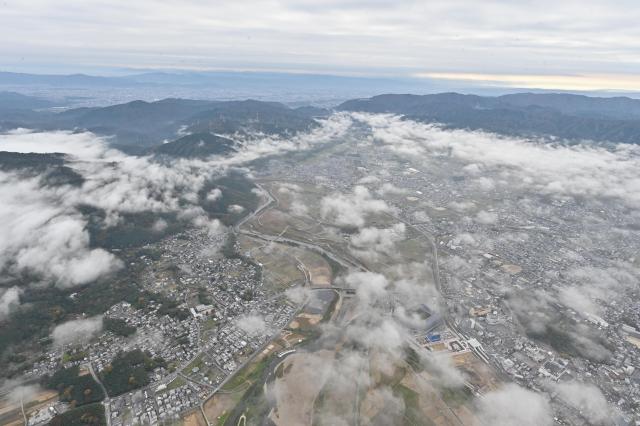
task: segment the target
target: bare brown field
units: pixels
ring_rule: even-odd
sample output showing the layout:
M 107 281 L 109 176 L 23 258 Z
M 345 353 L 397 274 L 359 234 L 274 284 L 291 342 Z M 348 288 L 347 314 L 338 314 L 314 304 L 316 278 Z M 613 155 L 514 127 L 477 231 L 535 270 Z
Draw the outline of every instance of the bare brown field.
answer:
M 199 409 L 187 415 L 183 418 L 182 422 L 183 426 L 207 426 L 207 424 L 205 420 L 202 415 L 201 411 Z
M 322 316 L 320 315 L 304 313 L 301 313 L 292 320 L 288 327 L 288 328 L 292 330 L 296 330 L 300 329 L 303 330 L 307 329 L 312 328 L 316 325 L 322 320 Z
M 497 389 L 500 381 L 491 368 L 478 359 L 472 352 L 466 352 L 468 353 L 457 354 L 452 357 L 455 366 L 466 374 L 468 381 L 481 393 L 485 393 L 489 391 Z

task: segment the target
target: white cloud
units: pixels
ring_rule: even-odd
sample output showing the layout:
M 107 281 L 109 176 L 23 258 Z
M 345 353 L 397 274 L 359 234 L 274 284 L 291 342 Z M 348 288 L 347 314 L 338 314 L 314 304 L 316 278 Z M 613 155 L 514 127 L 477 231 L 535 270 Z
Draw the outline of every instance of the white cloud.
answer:
M 358 342 L 368 348 L 372 348 L 387 352 L 391 352 L 398 356 L 406 343 L 408 337 L 407 330 L 391 319 L 384 318 L 377 321 L 365 322 L 367 321 L 356 322 L 350 325 L 347 331 L 348 336 L 353 340 Z
M 454 244 L 459 245 L 463 245 L 476 246 L 478 243 L 474 237 L 474 236 L 468 233 L 462 233 L 458 235 L 452 240 Z
M 213 202 L 219 200 L 221 197 L 222 199 L 222 191 L 218 188 L 214 188 L 208 193 L 206 198 L 207 198 L 208 201 Z
M 370 272 L 352 272 L 344 278 L 345 283 L 350 287 L 355 288 L 359 300 L 368 306 L 373 305 L 378 300 L 382 299 L 387 293 L 387 288 L 389 283 L 386 277 L 382 274 Z
M 308 208 L 303 202 L 299 200 L 296 200 L 291 203 L 290 208 L 291 213 L 296 216 L 303 216 L 307 214 L 308 212 Z
M 446 155 L 462 163 L 464 167 L 482 168 L 483 172 L 499 174 L 512 187 L 559 197 L 581 197 L 619 200 L 632 209 L 640 207 L 640 145 L 619 144 L 608 150 L 592 144 L 580 144 L 572 146 L 539 142 L 527 139 L 506 137 L 477 131 L 455 130 L 446 130 L 434 125 L 423 124 L 393 116 L 380 114 L 376 115 L 356 113 L 354 117 L 371 125 L 376 139 L 395 152 L 427 160 L 436 155 Z M 476 181 L 483 189 L 492 189 L 496 182 L 482 178 Z
M 479 417 L 483 424 L 488 424 L 494 426 L 510 426 L 514 425 L 525 426 L 545 426 L 553 424 L 552 411 L 546 398 L 542 395 L 537 393 L 523 388 L 515 384 L 507 384 L 499 389 L 488 393 L 481 398 L 478 403 Z
M 252 314 L 244 315 L 239 318 L 235 325 L 246 333 L 251 336 L 260 336 L 267 335 L 271 333 L 271 329 L 270 328 L 262 316 Z
M 280 184 L 278 189 L 278 193 L 283 195 L 288 200 L 289 204 L 288 209 L 292 215 L 297 216 L 306 216 L 309 210 L 307 206 L 303 200 L 300 194 L 303 188 L 298 185 L 293 183 L 289 183 L 285 182 Z
M 464 386 L 465 380 L 465 376 L 454 364 L 452 357 L 447 353 L 440 353 L 422 352 L 423 362 L 427 369 L 441 385 L 447 388 L 454 388 Z
M 640 270 L 627 262 L 617 262 L 615 266 L 606 268 L 590 267 L 578 267 L 572 268 L 565 272 L 566 276 L 575 284 L 569 286 L 561 287 L 558 292 L 560 301 L 567 306 L 579 312 L 586 312 L 597 315 L 601 314 L 601 309 L 595 301 L 599 300 L 606 301 L 614 299 L 618 295 L 634 287 L 640 278 Z
M 220 0 L 212 4 L 198 0 L 153 2 L 149 0 L 111 3 L 94 0 L 71 0 L 62 5 L 50 0 L 34 0 L 27 2 L 10 2 L 3 6 L 0 24 L 14 41 L 1 45 L 0 54 L 8 65 L 40 67 L 45 63 L 92 67 L 99 64 L 112 68 L 125 67 L 142 68 L 249 69 L 372 74 L 427 74 L 431 76 L 450 76 L 465 72 L 467 81 L 478 73 L 489 74 L 480 79 L 510 84 L 549 85 L 543 78 L 553 73 L 563 88 L 575 80 L 607 80 L 611 85 L 622 79 L 628 89 L 638 72 L 636 41 L 640 36 L 636 23 L 640 15 L 633 0 L 591 0 L 588 9 L 578 0 L 526 2 L 480 2 L 470 9 L 468 0 L 417 2 L 413 0 L 328 2 L 294 1 L 255 0 L 248 9 L 230 0 Z
M 477 213 L 475 220 L 479 223 L 486 225 L 494 224 L 496 223 L 498 219 L 498 215 L 495 213 L 482 210 Z
M 293 183 L 289 183 L 285 182 L 280 184 L 278 190 L 278 192 L 285 194 L 287 194 L 291 192 L 299 192 L 303 189 L 298 185 Z
M 301 287 L 295 286 L 297 287 L 291 287 L 285 290 L 285 294 L 288 299 L 292 302 L 297 305 L 301 305 L 307 301 L 311 295 L 310 294 L 311 290 L 307 287 Z
M 324 121 L 322 125 L 308 133 L 301 133 L 291 138 L 261 137 L 251 142 L 245 141 L 237 154 L 226 158 L 215 158 L 207 160 L 177 160 L 168 164 L 155 162 L 151 157 L 133 157 L 108 147 L 107 139 L 85 132 L 31 132 L 23 130 L 0 135 L 0 149 L 21 152 L 59 152 L 68 154 L 68 166 L 84 178 L 84 183 L 78 186 L 69 185 L 51 186 L 45 185 L 39 176 L 27 177 L 20 174 L 0 171 L 0 236 L 0 270 L 17 276 L 28 272 L 38 274 L 40 279 L 54 282 L 61 287 L 89 283 L 118 269 L 123 265 L 116 257 L 104 250 L 90 247 L 87 219 L 79 212 L 79 206 L 86 205 L 104 210 L 106 218 L 101 225 L 106 229 L 120 222 L 123 213 L 153 212 L 157 213 L 174 212 L 181 218 L 217 234 L 223 229 L 219 221 L 210 219 L 202 207 L 197 205 L 199 191 L 210 177 L 226 173 L 229 169 L 264 155 L 306 149 L 318 143 L 324 143 L 342 134 L 349 126 L 352 120 L 347 115 L 341 114 Z M 166 229 L 166 222 L 159 220 L 151 228 L 157 232 Z M 221 192 L 217 188 L 209 193 L 209 200 L 220 198 Z M 241 212 L 243 206 L 231 205 L 230 212 Z
M 49 132 L 38 132 L 27 129 L 20 129 L 0 134 L 0 151 L 32 153 L 58 153 L 69 154 L 80 160 L 94 160 L 108 157 L 121 156 L 122 154 L 115 150 L 110 150 L 105 143 L 105 139 L 97 138 L 92 133 L 75 133 L 63 131 Z
M 86 342 L 102 330 L 103 322 L 102 316 L 89 317 L 90 318 L 67 321 L 55 327 L 51 335 L 54 341 L 54 346 L 60 346 L 72 343 L 79 343 Z
M 229 213 L 238 214 L 242 213 L 245 210 L 243 206 L 234 204 L 228 206 L 228 211 Z
M 42 392 L 42 388 L 39 385 L 27 384 L 18 380 L 6 380 L 0 389 L 6 396 L 9 403 L 18 405 L 22 404 L 26 404 L 31 401 L 35 397 Z
M 380 179 L 376 176 L 372 175 L 368 175 L 359 179 L 357 182 L 358 185 L 375 184 L 379 183 Z
M 494 189 L 495 187 L 495 183 L 493 179 L 486 177 L 483 176 L 475 180 L 474 183 L 481 189 L 485 191 L 489 191 Z
M 471 201 L 461 201 L 459 202 L 451 202 L 449 205 L 450 208 L 456 211 L 461 212 L 468 210 L 474 209 L 475 208 L 475 204 Z
M 429 218 L 428 214 L 422 211 L 417 211 L 412 214 L 413 218 L 416 222 L 420 222 L 422 223 L 426 222 L 430 222 L 430 218 Z
M 42 188 L 38 180 L 34 178 L 20 179 L 14 176 L 0 172 L 0 197 L 4 201 L 0 207 L 0 233 L 4 236 L 0 243 L 0 270 L 8 270 L 15 275 L 28 271 L 34 272 L 46 279 L 51 279 L 63 286 L 88 283 L 103 275 L 117 270 L 121 264 L 113 255 L 101 249 L 91 249 L 85 220 L 73 209 L 64 206 L 63 201 L 57 200 L 58 195 L 54 189 Z
M 406 228 L 404 223 L 398 223 L 388 228 L 365 227 L 361 229 L 355 234 L 351 236 L 350 241 L 353 246 L 351 251 L 356 255 L 360 257 L 364 257 L 372 261 L 378 260 L 379 255 L 386 255 L 391 256 L 395 254 L 395 244 L 405 238 L 405 234 Z
M 383 200 L 374 199 L 368 189 L 362 186 L 356 186 L 351 194 L 344 194 L 336 193 L 323 197 L 321 201 L 321 216 L 339 226 L 348 226 L 361 227 L 365 225 L 367 216 L 375 213 L 391 211 L 389 207 Z
M 603 394 L 598 387 L 591 384 L 576 382 L 557 383 L 551 388 L 559 393 L 559 397 L 578 410 L 591 422 L 595 424 L 604 424 L 612 418 L 613 411 Z
M 390 183 L 386 182 L 381 185 L 376 191 L 377 194 L 381 196 L 390 195 L 399 195 L 406 194 L 407 190 L 398 187 Z
M 167 229 L 168 225 L 168 224 L 165 220 L 161 219 L 157 219 L 152 226 L 152 230 L 155 232 L 162 232 Z
M 0 289 L 0 321 L 6 318 L 10 313 L 12 309 L 19 305 L 19 298 L 21 291 L 19 288 L 14 286 L 5 290 Z

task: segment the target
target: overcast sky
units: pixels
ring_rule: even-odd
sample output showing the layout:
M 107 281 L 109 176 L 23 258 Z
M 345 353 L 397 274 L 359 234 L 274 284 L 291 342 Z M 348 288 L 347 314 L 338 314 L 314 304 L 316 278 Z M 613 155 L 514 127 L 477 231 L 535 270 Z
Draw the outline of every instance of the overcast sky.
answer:
M 0 69 L 16 71 L 45 72 L 126 68 L 167 68 L 267 70 L 339 74 L 411 76 L 479 81 L 487 80 L 513 86 L 579 89 L 640 90 L 640 3 L 636 0 L 421 0 L 250 0 L 128 0 L 0 0 Z

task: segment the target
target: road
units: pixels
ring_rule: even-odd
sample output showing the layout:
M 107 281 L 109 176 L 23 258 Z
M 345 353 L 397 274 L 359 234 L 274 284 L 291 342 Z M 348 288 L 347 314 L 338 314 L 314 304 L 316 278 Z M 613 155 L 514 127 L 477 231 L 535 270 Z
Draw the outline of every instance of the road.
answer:
M 24 424 L 25 426 L 28 425 L 28 421 L 24 410 L 23 398 L 22 397 L 20 398 L 21 410 L 24 421 Z
M 254 184 L 265 194 L 266 194 L 268 199 L 260 206 L 254 211 L 243 218 L 237 223 L 235 224 L 233 228 L 235 232 L 238 232 L 243 224 L 254 218 L 256 216 L 260 214 L 269 207 L 272 203 L 279 204 L 278 200 L 267 190 L 260 185 L 259 183 Z
M 95 372 L 92 365 L 91 361 L 89 358 L 88 367 L 89 371 L 93 378 L 98 384 L 101 388 L 104 393 L 105 397 L 102 403 L 105 408 L 105 414 L 106 422 L 107 426 L 111 426 L 110 402 L 110 398 L 105 387 L 104 386 L 99 377 Z

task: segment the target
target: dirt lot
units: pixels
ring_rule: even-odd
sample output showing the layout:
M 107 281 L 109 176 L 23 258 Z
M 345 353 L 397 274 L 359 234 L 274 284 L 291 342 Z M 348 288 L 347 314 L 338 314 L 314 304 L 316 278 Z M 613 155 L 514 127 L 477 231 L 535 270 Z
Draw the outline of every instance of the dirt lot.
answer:
M 183 418 L 183 426 L 207 426 L 206 422 L 202 416 L 200 410 L 197 410 L 190 414 L 189 414 Z
M 481 393 L 485 393 L 498 388 L 499 380 L 491 369 L 470 352 L 461 354 L 453 355 L 453 364 L 459 369 L 463 371 L 466 376 L 468 381 Z

